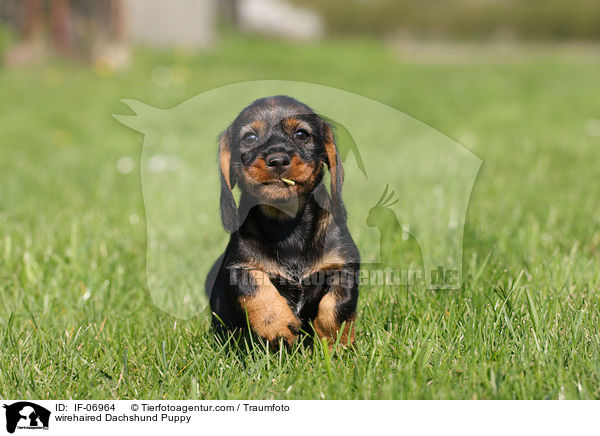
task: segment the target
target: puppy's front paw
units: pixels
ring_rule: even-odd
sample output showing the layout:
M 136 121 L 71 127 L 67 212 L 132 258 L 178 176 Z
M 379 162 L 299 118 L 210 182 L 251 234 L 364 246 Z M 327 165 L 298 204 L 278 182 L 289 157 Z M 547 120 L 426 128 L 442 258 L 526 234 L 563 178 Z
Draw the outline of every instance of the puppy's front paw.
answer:
M 286 300 L 271 283 L 264 273 L 254 271 L 250 272 L 256 286 L 256 290 L 254 294 L 240 297 L 239 301 L 242 309 L 246 314 L 252 331 L 273 346 L 276 346 L 281 338 L 287 345 L 291 345 L 295 340 L 299 333 L 302 322 L 293 313 Z
M 278 348 L 280 338 L 289 346 L 293 344 L 299 334 L 302 323 L 289 309 L 289 314 L 285 310 L 274 312 L 266 312 L 263 317 L 263 321 L 262 325 L 251 325 L 254 332 L 269 343 L 271 347 Z
M 354 324 L 355 318 L 355 314 L 348 316 L 346 320 L 340 321 L 338 318 L 336 309 L 337 301 L 335 294 L 329 291 L 322 299 L 319 305 L 317 317 L 313 321 L 313 326 L 318 336 L 322 339 L 326 339 L 330 347 L 335 344 L 339 335 L 339 344 L 344 348 L 353 344 L 355 339 L 355 328 Z

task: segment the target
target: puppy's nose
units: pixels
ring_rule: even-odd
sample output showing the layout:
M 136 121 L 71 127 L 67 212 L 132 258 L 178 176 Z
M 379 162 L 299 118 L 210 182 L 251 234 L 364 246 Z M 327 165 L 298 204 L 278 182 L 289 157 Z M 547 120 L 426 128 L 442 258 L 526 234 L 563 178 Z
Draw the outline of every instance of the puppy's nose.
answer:
M 282 173 L 290 164 L 290 158 L 287 154 L 283 153 L 274 153 L 266 157 L 266 165 L 272 170 Z

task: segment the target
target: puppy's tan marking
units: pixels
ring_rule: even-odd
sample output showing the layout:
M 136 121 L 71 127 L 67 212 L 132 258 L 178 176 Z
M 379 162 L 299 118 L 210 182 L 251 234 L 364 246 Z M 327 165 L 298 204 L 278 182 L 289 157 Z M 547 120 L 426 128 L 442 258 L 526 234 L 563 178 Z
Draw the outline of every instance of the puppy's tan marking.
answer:
M 291 159 L 291 164 L 289 170 L 285 173 L 285 177 L 292 180 L 296 182 L 306 182 L 310 177 L 314 171 L 317 163 L 312 162 L 306 163 L 295 154 Z
M 292 156 L 290 169 L 284 173 L 285 177 L 294 181 L 296 185 L 289 185 L 279 181 L 268 169 L 264 159 L 259 158 L 248 167 L 243 168 L 242 173 L 242 177 L 245 187 L 256 196 L 265 200 L 272 200 L 281 201 L 296 198 L 313 188 L 316 180 L 317 164 L 313 163 L 306 163 L 296 156 Z
M 331 337 L 334 332 L 336 331 L 338 326 L 336 318 L 336 306 L 337 300 L 331 291 L 324 295 L 319 304 L 318 310 L 318 314 L 314 321 L 315 328 L 320 337 Z
M 293 134 L 299 125 L 300 125 L 301 121 L 293 117 L 291 117 L 284 120 L 283 121 L 283 126 L 285 131 L 289 134 Z
M 310 268 L 304 275 L 305 278 L 311 276 L 311 275 L 321 271 L 337 271 L 341 270 L 348 261 L 335 251 L 329 251 L 325 253 L 320 258 L 316 260 Z
M 250 167 L 244 169 L 245 172 L 252 178 L 255 183 L 265 183 L 273 180 L 273 177 L 269 170 L 267 169 L 265 159 L 259 158 L 254 161 Z
M 293 343 L 297 336 L 302 323 L 293 313 L 284 297 L 280 295 L 265 272 L 257 270 L 251 270 L 249 273 L 256 287 L 256 292 L 251 296 L 241 296 L 239 300 L 241 307 L 246 312 L 251 329 L 258 335 L 269 342 L 270 345 L 276 346 L 281 337 L 289 346 Z
M 221 138 L 219 150 L 219 162 L 222 175 L 228 189 L 231 190 L 232 188 L 230 178 L 231 149 L 226 134 L 223 134 Z
M 240 263 L 234 264 L 229 266 L 229 268 L 236 269 L 242 269 L 249 273 L 252 271 L 258 270 L 262 271 L 271 277 L 281 277 L 287 280 L 293 280 L 293 278 L 288 271 L 284 270 L 281 265 L 273 261 L 266 259 L 253 259 L 244 263 Z
M 244 126 L 240 129 L 240 133 L 242 136 L 247 133 L 250 132 L 254 132 L 260 135 L 264 134 L 267 128 L 267 122 L 264 120 L 258 119 Z
M 334 140 L 333 134 L 329 128 L 326 134 L 325 144 L 324 145 L 327 157 L 329 163 L 329 167 L 331 179 L 331 190 L 332 198 L 340 194 L 338 185 L 342 184 L 335 181 L 343 181 L 344 175 L 342 167 L 338 165 L 337 158 L 337 151 L 336 146 Z
M 253 121 L 250 125 L 250 127 L 256 132 L 260 133 L 264 133 L 267 127 L 267 122 L 264 120 L 259 120 L 261 119 Z
M 317 316 L 313 323 L 316 332 L 319 337 L 328 339 L 330 346 L 334 344 L 337 339 L 340 328 L 342 323 L 338 319 L 337 311 L 338 299 L 338 295 L 334 289 L 340 285 L 338 276 L 331 285 L 331 289 L 323 296 L 319 304 Z M 325 272 L 340 271 L 350 261 L 343 257 L 336 251 L 328 251 L 316 261 L 303 277 L 306 278 L 321 271 Z M 345 345 L 354 342 L 354 333 L 353 322 L 356 316 L 352 315 L 345 323 L 340 339 L 340 344 Z
M 317 316 L 313 322 L 314 327 L 317 334 L 320 338 L 325 338 L 329 341 L 330 346 L 334 344 L 337 339 L 341 324 L 337 318 L 336 306 L 338 301 L 334 291 L 330 291 L 323 296 L 319 305 Z M 345 345 L 354 343 L 355 337 L 355 330 L 353 324 L 355 317 L 354 315 L 346 321 L 340 339 L 340 344 Z

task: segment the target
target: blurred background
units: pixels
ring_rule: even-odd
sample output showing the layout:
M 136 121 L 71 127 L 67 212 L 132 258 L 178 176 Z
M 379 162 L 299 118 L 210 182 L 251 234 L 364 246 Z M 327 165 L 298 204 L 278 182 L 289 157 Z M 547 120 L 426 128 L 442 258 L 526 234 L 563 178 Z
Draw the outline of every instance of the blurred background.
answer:
M 370 37 L 400 44 L 408 40 L 425 42 L 444 41 L 464 42 L 483 41 L 501 43 L 553 41 L 594 41 L 600 38 L 600 3 L 594 0 L 573 0 L 568 2 L 557 0 L 351 0 L 178 0 L 167 2 L 156 0 L 1 0 L 0 5 L 0 46 L 6 66 L 36 63 L 56 54 L 92 63 L 101 63 L 103 68 L 117 69 L 126 67 L 131 55 L 131 47 L 137 44 L 161 48 L 185 48 L 196 51 L 217 49 L 227 31 L 257 34 L 274 38 L 315 41 L 333 37 Z
M 114 121 L 112 114 L 132 114 L 119 100 L 129 98 L 160 108 L 171 108 L 203 92 L 227 84 L 253 80 L 276 79 L 318 83 L 369 97 L 406 113 L 453 138 L 485 161 L 473 196 L 479 203 L 470 209 L 470 222 L 478 226 L 480 242 L 496 241 L 498 226 L 529 218 L 542 223 L 552 208 L 550 200 L 561 206 L 550 224 L 571 235 L 562 239 L 567 246 L 574 234 L 590 236 L 586 227 L 577 223 L 597 219 L 564 206 L 580 196 L 585 206 L 594 185 L 586 182 L 587 162 L 595 161 L 600 130 L 599 94 L 600 60 L 600 2 L 591 0 L 335 0 L 9 0 L 0 0 L 0 185 L 0 223 L 5 232 L 25 238 L 19 256 L 26 252 L 32 227 L 57 243 L 69 245 L 71 226 L 90 227 L 77 220 L 107 221 L 98 228 L 118 228 L 128 236 L 119 240 L 124 249 L 144 252 L 144 216 L 138 165 L 142 142 L 140 135 Z M 526 180 L 540 182 L 528 192 L 522 190 Z
M 485 161 L 472 196 L 465 236 L 477 238 L 470 247 L 477 252 L 507 241 L 499 236 L 499 229 L 533 228 L 541 235 L 544 221 L 550 228 L 546 232 L 568 247 L 575 237 L 596 238 L 586 223 L 598 219 L 589 198 L 593 198 L 595 170 L 586 164 L 597 159 L 600 131 L 600 80 L 600 2 L 592 0 L 326 0 L 0 0 L 0 231 L 11 240 L 10 250 L 19 259 L 34 248 L 67 247 L 72 256 L 74 238 L 84 227 L 90 251 L 98 249 L 111 234 L 117 247 L 115 261 L 134 269 L 143 290 L 143 255 L 145 247 L 145 215 L 140 184 L 141 135 L 116 122 L 111 115 L 133 113 L 120 100 L 135 99 L 157 108 L 171 108 L 203 92 L 224 85 L 253 80 L 276 79 L 317 83 L 367 96 L 412 116 L 460 143 Z M 499 250 L 498 257 L 513 258 L 518 250 Z M 38 245 L 33 243 L 33 228 L 39 234 Z M 137 253 L 123 263 L 123 253 Z M 571 207 L 576 201 L 584 206 Z
M 0 0 L 0 344 L 0 396 L 46 398 L 177 397 L 196 390 L 195 368 L 212 368 L 220 352 L 195 354 L 197 342 L 209 328 L 209 315 L 178 323 L 156 307 L 148 291 L 146 272 L 146 212 L 141 183 L 143 135 L 114 120 L 113 114 L 134 115 L 121 99 L 132 99 L 160 109 L 172 108 L 203 92 L 234 83 L 270 79 L 317 83 L 368 97 L 413 117 L 461 144 L 483 160 L 469 203 L 464 232 L 462 290 L 444 293 L 365 287 L 360 296 L 361 330 L 373 335 L 364 356 L 380 353 L 379 341 L 399 340 L 388 348 L 407 361 L 401 364 L 363 373 L 354 370 L 371 366 L 350 363 L 347 378 L 331 384 L 336 397 L 381 396 L 383 391 L 411 398 L 598 398 L 598 294 L 600 251 L 600 205 L 597 164 L 600 158 L 600 0 Z M 216 365 L 214 374 L 201 379 L 202 395 L 251 397 L 286 396 L 293 382 L 292 397 L 319 398 L 312 371 L 283 371 L 298 379 L 271 385 L 271 376 L 249 378 Z M 207 359 L 186 372 L 162 372 L 165 350 L 177 349 L 182 327 L 188 335 L 173 368 L 188 368 L 188 356 Z M 411 260 L 400 237 L 388 243 L 394 265 Z M 204 212 L 215 228 L 213 236 L 225 239 L 216 204 Z M 148 171 L 164 172 L 169 163 L 159 153 L 147 166 Z M 229 391 L 221 375 L 229 372 L 242 389 Z M 218 186 L 197 186 L 198 195 L 217 195 Z M 166 134 L 160 148 L 176 147 L 178 137 Z M 118 377 L 129 351 L 129 382 Z M 211 135 L 209 160 L 216 162 L 216 133 Z M 410 136 L 400 135 L 401 144 L 415 146 Z M 353 234 L 360 244 L 372 244 L 364 235 Z M 350 140 L 342 128 L 337 130 L 338 141 Z M 511 320 L 503 324 L 503 308 L 510 312 Z M 242 100 L 231 109 L 233 114 L 248 102 Z M 381 194 L 380 189 L 371 195 L 374 203 Z M 297 387 L 304 376 L 306 389 Z

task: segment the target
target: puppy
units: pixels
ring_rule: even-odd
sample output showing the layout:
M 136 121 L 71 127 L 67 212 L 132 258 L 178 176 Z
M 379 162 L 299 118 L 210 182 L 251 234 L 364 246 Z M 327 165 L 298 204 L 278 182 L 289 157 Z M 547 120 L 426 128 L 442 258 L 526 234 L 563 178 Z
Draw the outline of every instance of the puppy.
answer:
M 359 252 L 347 228 L 346 213 L 342 198 L 343 171 L 331 127 L 305 104 L 286 96 L 273 96 L 257 100 L 243 110 L 220 137 L 219 158 L 221 177 L 221 214 L 224 227 L 231 235 L 226 251 L 215 264 L 207 281 L 214 326 L 218 329 L 249 329 L 275 347 L 282 340 L 290 346 L 302 331 L 316 334 L 333 344 L 340 335 L 340 344 L 347 345 L 354 341 L 353 323 L 356 318 L 358 291 Z M 327 167 L 331 176 L 330 195 L 322 182 Z M 236 183 L 242 192 L 237 207 L 232 190 Z

